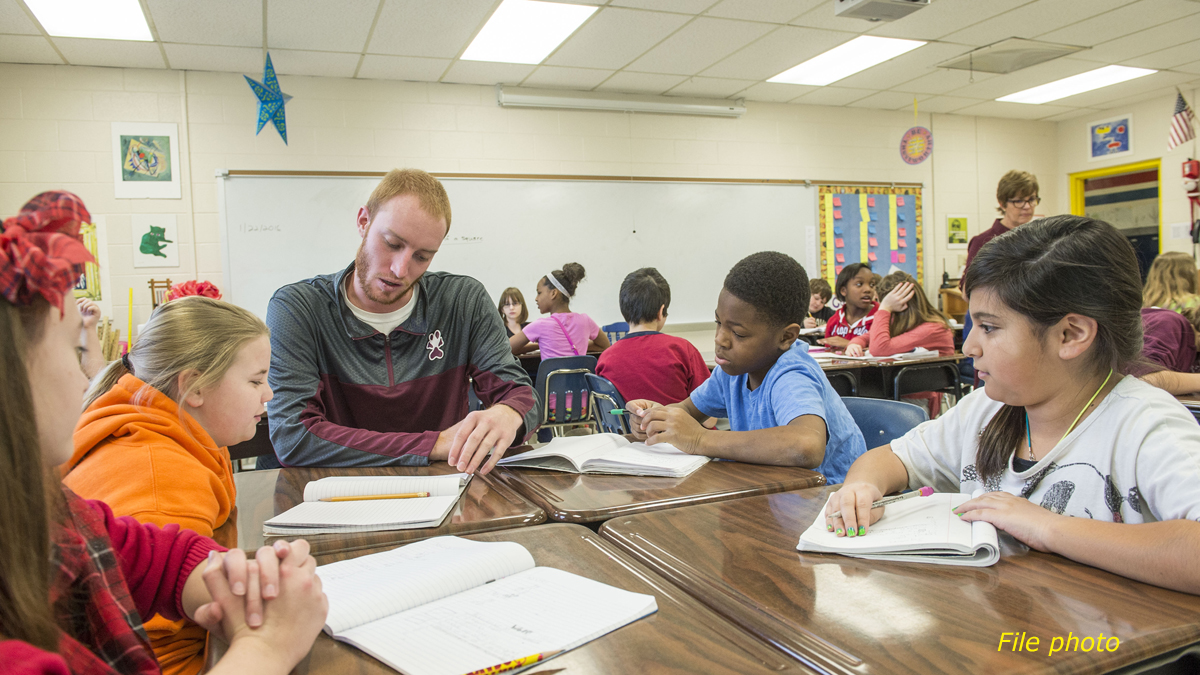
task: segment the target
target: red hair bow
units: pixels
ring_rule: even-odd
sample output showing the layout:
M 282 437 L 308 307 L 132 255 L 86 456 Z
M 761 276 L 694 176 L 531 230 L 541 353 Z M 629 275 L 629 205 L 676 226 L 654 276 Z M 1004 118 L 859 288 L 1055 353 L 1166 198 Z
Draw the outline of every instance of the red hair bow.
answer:
M 170 287 L 166 299 L 168 301 L 190 296 L 199 296 L 206 297 L 218 300 L 222 297 L 217 287 L 211 283 L 207 281 L 198 282 L 193 280 L 177 283 Z
M 27 203 L 16 216 L 4 220 L 0 240 L 0 293 L 12 304 L 22 306 L 31 304 L 38 293 L 62 312 L 64 295 L 76 285 L 84 263 L 96 261 L 79 238 L 80 225 L 92 219 L 79 197 L 69 192 L 53 191 L 39 194 Z

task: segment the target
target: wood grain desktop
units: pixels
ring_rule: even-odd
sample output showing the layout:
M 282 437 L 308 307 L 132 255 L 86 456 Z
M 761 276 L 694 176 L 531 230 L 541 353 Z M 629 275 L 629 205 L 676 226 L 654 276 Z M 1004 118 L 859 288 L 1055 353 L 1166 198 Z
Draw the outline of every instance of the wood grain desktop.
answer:
M 573 523 L 597 523 L 613 518 L 651 511 L 819 486 L 825 483 L 825 476 L 806 469 L 721 461 L 711 461 L 689 476 L 682 478 L 578 474 L 532 469 L 499 467 L 493 472 L 494 480 L 518 492 L 543 509 L 551 520 Z
M 987 569 L 862 560 L 831 554 L 802 554 L 794 549 L 800 534 L 822 510 L 832 486 L 618 518 L 602 525 L 601 534 L 709 607 L 772 646 L 823 673 L 860 675 L 884 673 L 1100 673 L 1175 655 L 1200 643 L 1200 598 L 1140 583 L 1054 555 L 1034 552 L 1002 533 L 1002 561 Z M 1114 651 L 1061 651 L 1048 655 L 1053 637 L 1095 638 L 1100 635 L 1120 638 Z M 1021 633 L 1040 639 L 1039 651 L 1012 651 L 1012 639 L 1001 649 L 1002 633 Z
M 546 519 L 544 511 L 507 487 L 486 476 L 475 475 L 452 512 L 440 527 L 392 531 L 313 535 L 303 537 L 311 544 L 313 554 L 360 549 L 420 540 L 435 536 L 491 531 L 539 524 Z M 331 476 L 373 476 L 440 475 L 458 472 L 443 461 L 425 467 L 349 468 L 290 468 L 236 473 L 238 540 L 239 547 L 249 551 L 280 538 L 296 537 L 263 536 L 262 523 L 302 502 L 304 487 L 310 481 Z

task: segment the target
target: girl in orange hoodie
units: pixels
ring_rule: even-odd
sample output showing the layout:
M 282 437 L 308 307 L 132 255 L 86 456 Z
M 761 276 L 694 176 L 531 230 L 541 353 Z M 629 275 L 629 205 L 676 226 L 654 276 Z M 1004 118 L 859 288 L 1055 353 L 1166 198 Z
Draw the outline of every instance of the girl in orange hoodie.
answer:
M 197 296 L 173 300 L 157 307 L 129 354 L 106 367 L 87 394 L 84 413 L 74 433 L 74 454 L 65 466 L 64 483 L 82 498 L 104 500 L 118 516 L 131 516 L 141 522 L 164 526 L 174 523 L 228 547 L 237 547 L 236 524 L 229 520 L 237 498 L 227 446 L 251 439 L 272 393 L 267 383 L 270 352 L 268 328 L 257 316 L 232 304 Z M 143 624 L 165 675 L 194 675 L 204 669 L 207 631 L 189 620 L 170 621 L 157 615 Z

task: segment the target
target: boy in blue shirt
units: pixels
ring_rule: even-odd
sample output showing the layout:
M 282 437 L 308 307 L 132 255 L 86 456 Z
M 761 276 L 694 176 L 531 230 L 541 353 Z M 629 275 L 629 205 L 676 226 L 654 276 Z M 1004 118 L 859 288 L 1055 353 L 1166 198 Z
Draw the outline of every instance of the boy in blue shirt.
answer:
M 685 400 L 667 407 L 648 400 L 629 401 L 627 407 L 640 423 L 632 425 L 639 436 L 648 437 L 647 444 L 666 442 L 687 453 L 764 464 L 802 466 L 824 474 L 829 484 L 840 483 L 854 460 L 866 451 L 863 435 L 804 343 L 796 343 L 810 298 L 808 277 L 802 266 L 789 256 L 776 252 L 759 252 L 739 261 L 727 275 L 717 302 L 715 348 L 718 370 Z M 708 416 L 729 418 L 731 431 L 710 431 L 699 424 Z

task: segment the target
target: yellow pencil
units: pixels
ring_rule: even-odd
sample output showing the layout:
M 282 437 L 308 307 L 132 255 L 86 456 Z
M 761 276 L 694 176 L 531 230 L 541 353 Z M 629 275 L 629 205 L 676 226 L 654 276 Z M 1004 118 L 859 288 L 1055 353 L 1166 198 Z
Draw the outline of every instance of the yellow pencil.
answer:
M 417 492 L 415 493 L 392 494 L 384 495 L 334 497 L 321 499 L 322 502 L 337 502 L 350 501 L 371 500 L 394 499 L 421 498 L 430 496 L 430 492 Z
M 517 659 L 467 673 L 466 675 L 489 675 L 514 670 L 536 664 L 559 654 L 562 650 L 555 650 L 532 655 Z

